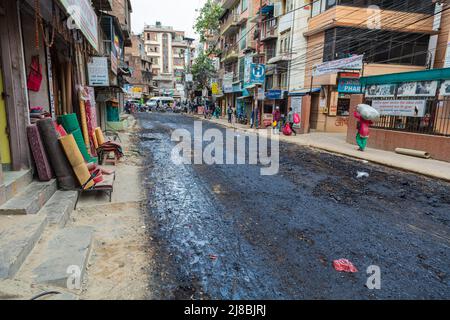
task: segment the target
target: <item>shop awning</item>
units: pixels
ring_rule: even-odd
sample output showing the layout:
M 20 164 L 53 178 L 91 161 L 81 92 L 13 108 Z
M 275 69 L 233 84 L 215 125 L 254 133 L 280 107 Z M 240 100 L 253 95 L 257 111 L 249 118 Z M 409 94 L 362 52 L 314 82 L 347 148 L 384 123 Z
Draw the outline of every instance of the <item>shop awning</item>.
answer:
M 321 91 L 321 88 L 313 88 L 311 89 L 304 89 L 296 91 L 292 91 L 287 94 L 290 96 L 303 96 L 308 94 L 312 92 L 312 93 L 316 93 Z
M 401 83 L 406 82 L 430 81 L 443 80 L 450 80 L 450 68 L 445 68 L 443 69 L 436 69 L 420 71 L 398 73 L 375 76 L 361 77 L 360 79 L 362 86 L 381 84 Z

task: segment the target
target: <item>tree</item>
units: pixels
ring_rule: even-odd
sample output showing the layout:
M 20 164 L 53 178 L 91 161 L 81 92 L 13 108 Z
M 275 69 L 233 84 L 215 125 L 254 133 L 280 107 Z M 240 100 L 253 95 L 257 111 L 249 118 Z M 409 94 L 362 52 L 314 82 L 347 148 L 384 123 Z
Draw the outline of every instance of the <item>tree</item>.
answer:
M 219 35 L 220 23 L 220 18 L 223 12 L 221 5 L 217 2 L 213 0 L 207 0 L 205 4 L 199 11 L 199 15 L 194 26 L 194 30 L 200 35 L 200 41 L 204 42 L 208 41 L 208 36 L 213 35 Z
M 209 88 L 210 80 L 214 78 L 217 72 L 212 59 L 207 55 L 203 52 L 201 52 L 194 62 L 191 69 L 194 79 L 200 89 Z

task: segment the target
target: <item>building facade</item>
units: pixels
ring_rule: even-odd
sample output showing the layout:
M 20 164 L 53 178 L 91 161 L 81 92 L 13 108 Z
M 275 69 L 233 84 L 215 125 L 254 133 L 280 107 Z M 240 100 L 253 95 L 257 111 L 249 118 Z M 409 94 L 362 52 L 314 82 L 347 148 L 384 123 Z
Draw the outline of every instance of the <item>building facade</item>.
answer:
M 132 35 L 131 38 L 132 46 L 128 48 L 125 48 L 125 61 L 129 67 L 131 76 L 126 79 L 128 83 L 126 86 L 129 97 L 136 99 L 148 98 L 152 94 L 153 90 L 152 67 L 152 62 L 145 52 L 145 47 L 142 35 Z
M 144 29 L 144 38 L 145 50 L 152 64 L 152 74 L 155 85 L 155 94 L 165 96 L 166 95 L 184 99 L 185 98 L 184 85 L 184 72 L 186 64 L 186 51 L 191 49 L 189 42 L 185 40 L 185 35 L 184 31 L 177 31 L 169 26 L 163 26 L 159 21 L 154 25 L 147 25 Z

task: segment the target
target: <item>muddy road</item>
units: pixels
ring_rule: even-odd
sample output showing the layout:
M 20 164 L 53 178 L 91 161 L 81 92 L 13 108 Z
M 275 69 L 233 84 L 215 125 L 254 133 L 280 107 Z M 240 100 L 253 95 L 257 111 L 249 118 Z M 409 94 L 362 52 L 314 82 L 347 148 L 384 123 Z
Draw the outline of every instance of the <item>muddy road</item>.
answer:
M 138 135 L 141 154 L 145 156 L 146 166 L 144 189 L 148 192 L 147 216 L 151 238 L 156 249 L 155 268 L 152 272 L 152 299 L 440 299 L 450 299 L 450 185 L 443 182 L 286 143 L 280 143 L 280 172 L 274 176 L 261 176 L 258 165 L 174 165 L 171 160 L 171 152 L 175 143 L 170 140 L 171 132 L 178 127 L 193 131 L 194 118 L 173 114 L 142 114 L 137 116 L 142 129 Z M 372 265 L 379 266 L 381 271 L 381 290 L 369 290 L 366 286 L 368 275 L 365 270 Z M 360 271 L 352 274 L 336 272 L 332 265 L 333 259 L 348 258 Z M 203 121 L 203 129 L 214 128 L 225 131 L 222 127 Z M 357 171 L 369 172 L 370 178 L 356 179 Z

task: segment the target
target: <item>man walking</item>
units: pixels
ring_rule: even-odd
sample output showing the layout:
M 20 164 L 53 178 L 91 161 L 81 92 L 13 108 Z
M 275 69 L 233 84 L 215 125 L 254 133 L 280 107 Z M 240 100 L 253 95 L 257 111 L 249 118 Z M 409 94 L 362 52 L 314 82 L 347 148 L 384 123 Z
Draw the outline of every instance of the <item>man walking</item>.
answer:
M 276 125 L 274 128 L 274 134 L 280 134 L 281 122 L 281 116 L 280 107 L 278 106 L 276 106 L 275 110 L 273 113 L 273 120 L 274 124 L 276 121 Z
M 228 119 L 228 123 L 232 124 L 230 123 L 232 123 L 232 115 L 233 111 L 230 105 L 228 105 L 227 110 Z

